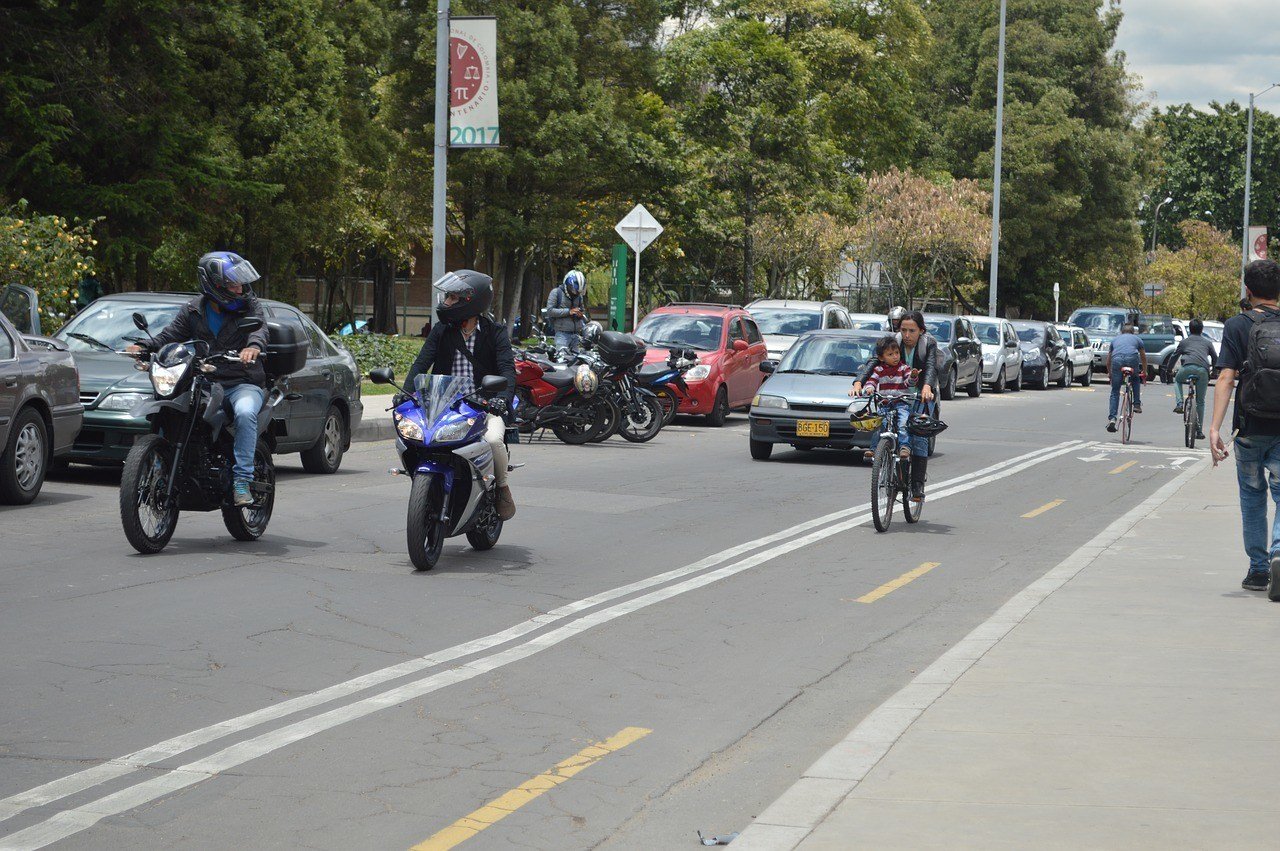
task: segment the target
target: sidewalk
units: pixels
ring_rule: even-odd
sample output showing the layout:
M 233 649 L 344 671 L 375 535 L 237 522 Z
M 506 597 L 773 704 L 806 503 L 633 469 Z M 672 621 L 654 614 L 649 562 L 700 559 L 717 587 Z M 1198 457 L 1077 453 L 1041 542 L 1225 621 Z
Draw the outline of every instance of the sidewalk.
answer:
M 1272 657 L 1280 642 L 1280 607 L 1238 587 L 1247 567 L 1240 542 L 1234 463 L 1217 470 L 1198 463 L 1023 592 L 865 719 L 732 843 L 737 851 L 884 848 L 1280 848 L 1280 687 L 1280 666 Z
M 361 422 L 352 433 L 352 443 L 394 439 L 395 435 L 392 424 L 391 412 L 383 409 L 389 407 L 392 399 L 392 395 L 364 395 L 362 399 L 364 406 Z

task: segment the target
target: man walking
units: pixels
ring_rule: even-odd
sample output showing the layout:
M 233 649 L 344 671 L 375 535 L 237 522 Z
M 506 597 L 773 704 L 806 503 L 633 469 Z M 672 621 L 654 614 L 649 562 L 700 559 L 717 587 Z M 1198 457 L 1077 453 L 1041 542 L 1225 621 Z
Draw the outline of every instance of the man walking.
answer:
M 1209 441 L 1215 467 L 1230 454 L 1220 431 L 1238 376 L 1240 380 L 1232 421 L 1244 545 L 1250 566 L 1241 587 L 1247 590 L 1268 590 L 1269 580 L 1280 574 L 1280 514 L 1268 533 L 1268 488 L 1274 501 L 1280 504 L 1280 306 L 1280 265 L 1271 260 L 1255 260 L 1245 268 L 1245 285 L 1251 309 L 1228 320 L 1225 324 Z
M 1174 378 L 1176 401 L 1173 413 L 1184 414 L 1185 383 L 1189 380 L 1194 381 L 1196 389 L 1197 424 L 1196 439 L 1204 439 L 1203 429 L 1206 397 L 1210 373 L 1217 363 L 1217 354 L 1213 343 L 1203 336 L 1203 321 L 1197 318 L 1189 323 L 1189 336 L 1179 343 L 1170 359 L 1176 363 L 1180 360 L 1181 364 Z
M 548 299 L 546 314 L 551 323 L 557 349 L 566 348 L 574 352 L 579 350 L 581 343 L 581 332 L 586 322 L 585 293 L 585 277 L 581 271 L 574 269 L 566 274 L 561 285 L 553 290 Z
M 1136 333 L 1135 327 L 1131 324 L 1125 324 L 1120 335 L 1112 340 L 1106 360 L 1105 368 L 1110 377 L 1111 386 L 1107 432 L 1117 432 L 1117 416 L 1121 389 L 1124 378 L 1122 370 L 1126 367 L 1133 369 L 1130 378 L 1132 389 L 1134 413 L 1142 413 L 1140 389 L 1142 378 L 1147 372 L 1147 357 L 1143 341 Z

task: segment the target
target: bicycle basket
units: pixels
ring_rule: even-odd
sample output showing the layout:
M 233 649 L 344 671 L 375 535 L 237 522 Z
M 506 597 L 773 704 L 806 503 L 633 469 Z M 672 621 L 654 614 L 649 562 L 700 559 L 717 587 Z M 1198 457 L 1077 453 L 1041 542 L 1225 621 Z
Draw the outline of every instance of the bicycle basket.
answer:
M 920 413 L 911 416 L 908 422 L 907 429 L 908 433 L 917 437 L 927 438 L 935 436 L 946 430 L 947 425 L 939 419 Z
M 882 417 L 869 398 L 863 398 L 852 403 L 848 409 L 850 416 L 851 425 L 855 431 L 864 432 L 874 431 L 880 428 L 882 424 Z

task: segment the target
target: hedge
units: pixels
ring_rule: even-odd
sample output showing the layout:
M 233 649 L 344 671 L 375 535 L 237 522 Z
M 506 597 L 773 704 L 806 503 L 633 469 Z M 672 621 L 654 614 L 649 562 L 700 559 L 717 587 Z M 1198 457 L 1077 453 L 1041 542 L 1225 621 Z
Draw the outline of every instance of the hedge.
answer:
M 348 350 L 355 358 L 362 376 L 367 376 L 370 369 L 389 366 L 393 368 L 398 380 L 403 379 L 421 348 L 424 339 L 418 337 L 392 336 L 373 334 L 354 334 L 332 338 L 336 344 Z

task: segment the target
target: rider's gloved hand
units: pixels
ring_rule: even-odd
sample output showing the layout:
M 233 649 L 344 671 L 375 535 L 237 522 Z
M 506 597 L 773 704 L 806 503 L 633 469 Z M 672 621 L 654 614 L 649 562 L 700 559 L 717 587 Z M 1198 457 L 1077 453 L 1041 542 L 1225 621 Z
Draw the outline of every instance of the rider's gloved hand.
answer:
M 392 398 L 392 406 L 397 407 L 412 398 L 409 394 L 401 393 L 396 393 Z

